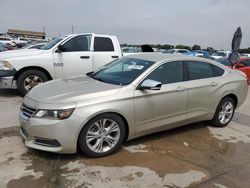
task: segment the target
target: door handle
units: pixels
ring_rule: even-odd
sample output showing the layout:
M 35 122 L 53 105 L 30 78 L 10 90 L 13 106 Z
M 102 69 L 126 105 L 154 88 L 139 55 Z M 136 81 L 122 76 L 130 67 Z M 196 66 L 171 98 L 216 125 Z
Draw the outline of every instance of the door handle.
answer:
M 118 58 L 120 56 L 111 56 L 111 58 Z
M 219 84 L 215 82 L 211 82 L 210 85 L 210 86 L 214 87 L 218 85 Z
M 177 87 L 175 91 L 180 92 L 187 90 L 186 89 L 186 88 L 182 86 L 178 86 L 180 87 Z
M 89 59 L 91 57 L 89 56 L 80 56 L 81 59 Z

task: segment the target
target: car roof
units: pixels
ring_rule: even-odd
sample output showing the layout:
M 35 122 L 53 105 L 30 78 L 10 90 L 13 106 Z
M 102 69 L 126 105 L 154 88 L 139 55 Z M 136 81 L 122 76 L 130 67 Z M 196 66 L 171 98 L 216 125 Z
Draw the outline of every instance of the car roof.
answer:
M 148 52 L 144 52 L 146 53 L 141 53 L 125 56 L 126 57 L 132 58 L 145 60 L 148 61 L 158 62 L 167 60 L 172 59 L 194 60 L 203 60 L 204 62 L 204 59 L 200 59 L 199 57 L 193 57 L 180 54 L 168 54 L 159 52 L 159 53 L 154 52 L 150 53 Z

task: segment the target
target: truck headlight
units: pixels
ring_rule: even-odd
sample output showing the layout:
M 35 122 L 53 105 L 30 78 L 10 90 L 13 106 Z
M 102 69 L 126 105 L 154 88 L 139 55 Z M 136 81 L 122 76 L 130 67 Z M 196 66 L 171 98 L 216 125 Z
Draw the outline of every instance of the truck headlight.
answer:
M 0 61 L 0 70 L 7 70 L 11 71 L 15 68 L 11 65 L 12 64 L 7 61 Z
M 34 117 L 39 118 L 56 119 L 57 119 L 61 120 L 66 119 L 70 117 L 74 110 L 74 108 L 70 109 L 60 110 L 38 110 L 34 116 Z

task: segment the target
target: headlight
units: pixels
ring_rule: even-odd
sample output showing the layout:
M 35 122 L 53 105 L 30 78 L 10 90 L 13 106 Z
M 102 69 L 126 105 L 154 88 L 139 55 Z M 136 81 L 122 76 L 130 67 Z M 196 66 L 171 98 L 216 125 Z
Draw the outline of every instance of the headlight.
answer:
M 34 117 L 39 118 L 55 119 L 59 119 L 61 120 L 69 118 L 73 111 L 74 111 L 74 107 L 73 109 L 59 110 L 38 110 Z
M 0 61 L 0 70 L 10 70 L 10 71 L 14 69 L 15 68 L 11 65 L 12 64 L 7 61 Z

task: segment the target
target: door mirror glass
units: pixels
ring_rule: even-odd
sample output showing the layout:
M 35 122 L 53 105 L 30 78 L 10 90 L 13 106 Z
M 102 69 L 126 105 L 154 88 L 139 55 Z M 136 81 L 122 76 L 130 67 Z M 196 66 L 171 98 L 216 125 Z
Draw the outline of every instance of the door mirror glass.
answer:
M 64 52 L 65 50 L 64 46 L 60 44 L 57 49 L 57 52 L 61 53 L 59 52 Z
M 145 89 L 152 90 L 160 90 L 161 88 L 161 84 L 162 86 L 161 82 L 155 81 L 156 80 L 147 79 L 143 81 L 140 87 L 141 90 L 147 90 Z

